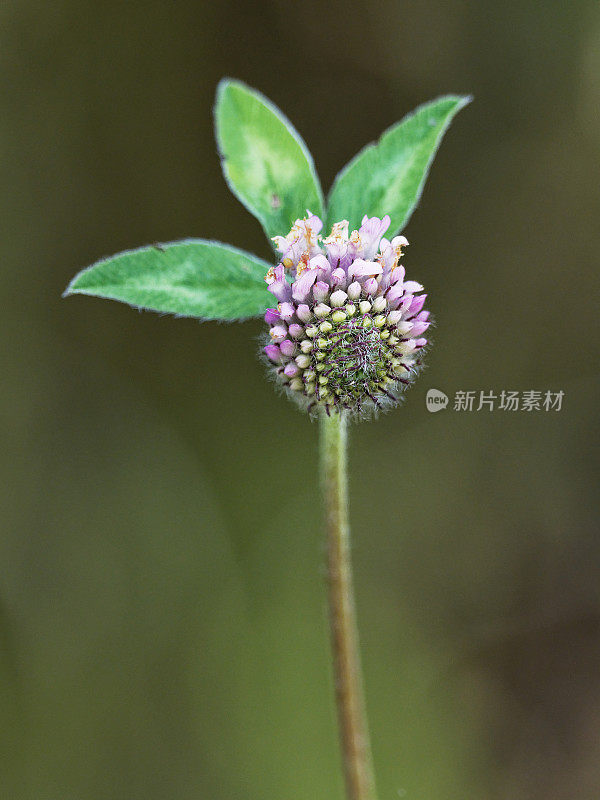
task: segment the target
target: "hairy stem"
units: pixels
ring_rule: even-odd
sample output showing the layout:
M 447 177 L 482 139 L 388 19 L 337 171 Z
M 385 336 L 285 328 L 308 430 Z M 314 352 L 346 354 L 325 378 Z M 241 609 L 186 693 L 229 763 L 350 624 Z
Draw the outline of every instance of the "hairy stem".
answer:
M 325 501 L 328 542 L 328 571 L 329 609 L 336 699 L 346 788 L 348 800 L 375 800 L 375 789 L 367 724 L 363 696 L 350 556 L 347 485 L 346 418 L 342 413 L 335 413 L 330 417 L 323 415 L 321 422 L 321 468 Z

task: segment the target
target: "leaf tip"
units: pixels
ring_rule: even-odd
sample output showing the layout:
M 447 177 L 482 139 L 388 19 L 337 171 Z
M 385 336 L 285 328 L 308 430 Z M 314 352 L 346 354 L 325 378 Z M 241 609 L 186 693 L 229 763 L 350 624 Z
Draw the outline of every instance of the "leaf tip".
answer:
M 217 85 L 215 94 L 216 96 L 217 105 L 221 97 L 227 90 L 231 85 L 235 83 L 235 79 L 228 76 L 224 76 L 224 77 L 220 79 Z
M 254 94 L 258 93 L 248 85 L 239 79 L 228 76 L 224 76 L 218 82 L 215 95 L 216 97 L 215 107 L 219 105 L 226 93 L 231 90 L 244 91 Z
M 81 293 L 77 287 L 77 283 L 80 276 L 82 272 L 79 272 L 73 277 L 60 297 L 63 299 L 75 294 Z

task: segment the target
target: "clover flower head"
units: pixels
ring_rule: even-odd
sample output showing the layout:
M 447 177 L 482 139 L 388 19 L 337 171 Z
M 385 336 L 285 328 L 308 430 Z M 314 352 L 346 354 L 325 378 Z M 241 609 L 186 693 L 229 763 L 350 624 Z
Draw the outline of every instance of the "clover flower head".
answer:
M 277 383 L 283 387 L 290 398 L 312 414 L 348 412 L 356 416 L 367 416 L 380 409 L 396 404 L 402 391 L 414 380 L 421 362 L 421 353 L 427 342 L 423 335 L 430 325 L 429 312 L 423 309 L 426 296 L 421 285 L 415 281 L 405 281 L 405 269 L 399 264 L 407 240 L 402 235 L 389 240 L 382 238 L 390 225 L 390 217 L 364 217 L 360 229 L 348 233 L 349 224 L 345 220 L 335 223 L 328 238 L 320 237 L 323 222 L 309 211 L 304 219 L 296 221 L 288 235 L 273 237 L 282 260 L 266 274 L 265 281 L 279 304 L 265 313 L 265 320 L 270 327 L 264 352 Z

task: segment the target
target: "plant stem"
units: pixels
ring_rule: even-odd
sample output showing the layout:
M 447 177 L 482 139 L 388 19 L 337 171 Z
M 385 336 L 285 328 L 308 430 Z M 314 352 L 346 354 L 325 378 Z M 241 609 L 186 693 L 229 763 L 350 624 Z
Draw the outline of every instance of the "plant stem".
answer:
M 321 467 L 324 492 L 328 541 L 328 572 L 329 608 L 335 689 L 346 790 L 348 800 L 375 800 L 375 788 L 367 723 L 363 696 L 350 556 L 347 485 L 347 421 L 344 413 L 335 413 L 330 417 L 323 415 L 321 422 Z

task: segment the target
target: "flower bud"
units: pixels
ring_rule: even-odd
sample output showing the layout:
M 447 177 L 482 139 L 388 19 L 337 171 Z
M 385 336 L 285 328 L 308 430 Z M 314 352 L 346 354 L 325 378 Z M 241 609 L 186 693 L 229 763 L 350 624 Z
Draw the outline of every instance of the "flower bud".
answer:
M 362 290 L 361 284 L 356 281 L 349 285 L 347 290 L 348 296 L 351 300 L 355 301 L 360 297 Z
M 270 270 L 267 279 L 269 291 L 279 300 L 279 308 L 266 310 L 265 319 L 271 330 L 264 351 L 274 375 L 289 396 L 312 414 L 345 412 L 359 416 L 365 416 L 397 402 L 400 394 L 416 377 L 420 350 L 428 343 L 422 335 L 430 325 L 428 312 L 423 310 L 425 299 L 421 285 L 415 281 L 404 281 L 404 269 L 398 262 L 406 239 L 396 236 L 391 242 L 381 238 L 390 224 L 389 218 L 364 218 L 360 229 L 349 236 L 347 222 L 334 225 L 331 235 L 323 240 L 323 249 L 319 244 L 322 223 L 312 214 L 305 220 L 298 220 L 288 237 L 276 237 L 277 245 L 286 260 Z
M 328 316 L 331 311 L 331 307 L 323 303 L 318 303 L 313 310 L 314 315 L 319 319 L 323 319 Z
M 264 351 L 268 358 L 272 361 L 278 363 L 281 359 L 281 353 L 280 348 L 274 344 L 270 344 L 264 347 Z
M 343 306 L 348 298 L 348 296 L 345 291 L 340 290 L 336 290 L 331 294 L 330 301 L 332 307 L 339 307 Z
M 329 291 L 329 285 L 322 281 L 317 281 L 313 287 L 313 296 L 315 301 L 319 303 L 323 301 L 328 297 Z
M 296 315 L 302 323 L 306 323 L 310 321 L 312 317 L 312 313 L 308 305 L 304 304 L 301 304 L 297 306 Z
M 286 337 L 287 333 L 287 329 L 280 325 L 275 325 L 270 330 L 270 335 L 273 342 L 281 342 Z
M 387 303 L 385 297 L 378 295 L 373 301 L 372 306 L 373 312 L 380 313 L 385 310 Z
M 295 343 L 287 339 L 280 343 L 280 350 L 283 355 L 289 357 L 293 356 L 296 351 L 296 347 Z

